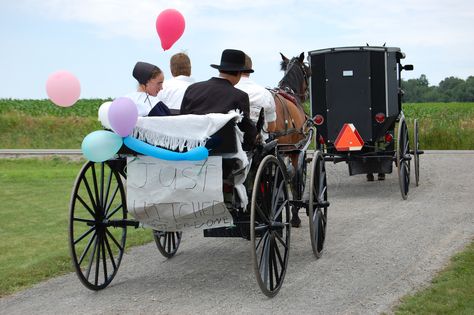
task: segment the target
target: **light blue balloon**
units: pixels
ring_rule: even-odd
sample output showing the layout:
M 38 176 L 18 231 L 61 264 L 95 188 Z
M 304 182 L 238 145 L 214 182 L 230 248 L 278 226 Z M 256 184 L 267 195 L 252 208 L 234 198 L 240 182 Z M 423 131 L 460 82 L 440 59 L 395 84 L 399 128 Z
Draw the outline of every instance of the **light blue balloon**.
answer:
M 201 146 L 182 153 L 160 148 L 153 146 L 135 138 L 128 136 L 123 139 L 124 144 L 129 148 L 139 153 L 157 158 L 165 160 L 174 161 L 185 160 L 192 161 L 203 160 L 208 157 L 208 151 L 205 147 Z
M 102 162 L 112 158 L 119 150 L 123 143 L 122 137 L 115 133 L 108 131 L 102 130 L 92 132 L 86 136 L 83 140 L 81 147 L 83 153 L 88 160 L 95 162 Z

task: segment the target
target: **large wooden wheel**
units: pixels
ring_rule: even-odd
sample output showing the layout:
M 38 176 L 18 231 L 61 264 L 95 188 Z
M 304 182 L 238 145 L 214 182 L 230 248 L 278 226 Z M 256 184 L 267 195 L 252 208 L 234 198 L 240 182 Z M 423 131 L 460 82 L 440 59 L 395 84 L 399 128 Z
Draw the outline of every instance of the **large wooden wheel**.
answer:
M 168 232 L 158 231 L 154 230 L 153 233 L 154 239 L 158 249 L 163 256 L 169 258 L 173 257 L 177 251 L 181 241 L 182 236 L 182 232 Z
M 115 276 L 123 256 L 126 238 L 126 227 L 123 223 L 127 217 L 125 190 L 118 172 L 110 167 L 108 162 L 97 163 L 91 162 L 86 162 L 77 177 L 72 192 L 70 204 L 69 231 L 69 240 L 70 250 L 75 270 L 81 282 L 88 288 L 92 290 L 99 290 L 105 288 Z
M 260 164 L 257 170 L 252 193 L 250 230 L 252 249 L 252 257 L 254 269 L 258 284 L 262 292 L 269 297 L 275 296 L 281 288 L 286 272 L 289 257 L 290 235 L 290 204 L 288 198 L 288 190 L 287 183 L 285 178 L 283 165 L 276 157 L 269 155 L 264 158 Z
M 407 199 L 408 191 L 409 193 L 410 175 L 410 159 L 411 161 L 409 141 L 408 130 L 403 114 L 399 120 L 398 131 L 398 137 L 396 155 L 396 160 L 398 171 L 399 184 L 401 193 L 403 199 Z
M 327 211 L 329 203 L 327 201 L 327 183 L 324 159 L 322 154 L 319 150 L 315 151 L 312 159 L 309 192 L 309 197 L 308 210 L 310 233 L 311 242 L 313 253 L 316 258 L 320 258 L 323 250 L 326 236 L 327 218 Z

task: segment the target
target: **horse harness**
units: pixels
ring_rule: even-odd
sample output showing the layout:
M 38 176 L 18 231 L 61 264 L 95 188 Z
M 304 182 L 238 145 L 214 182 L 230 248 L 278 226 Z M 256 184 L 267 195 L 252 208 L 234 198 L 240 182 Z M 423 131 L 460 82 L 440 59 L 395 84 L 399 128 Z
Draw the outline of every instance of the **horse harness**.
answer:
M 303 128 L 300 129 L 296 128 L 296 124 L 291 116 L 285 99 L 293 103 L 298 107 L 300 106 L 297 101 L 295 97 L 288 93 L 280 89 L 275 90 L 273 89 L 270 91 L 274 97 L 278 100 L 282 107 L 283 113 L 284 115 L 285 129 L 280 131 L 276 131 L 269 134 L 270 138 L 278 138 L 282 136 L 286 136 L 292 134 L 299 134 L 304 135 Z

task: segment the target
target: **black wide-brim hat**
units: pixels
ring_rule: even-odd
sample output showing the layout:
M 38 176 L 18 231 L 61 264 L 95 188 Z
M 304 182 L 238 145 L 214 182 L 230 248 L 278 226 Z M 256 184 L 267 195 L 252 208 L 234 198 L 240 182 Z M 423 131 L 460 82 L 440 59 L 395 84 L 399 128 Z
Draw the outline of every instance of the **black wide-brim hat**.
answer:
M 224 71 L 238 71 L 248 73 L 254 72 L 254 70 L 245 67 L 245 54 L 243 51 L 231 49 L 227 49 L 222 52 L 221 61 L 220 65 L 211 64 L 210 66 L 219 70 Z
M 144 62 L 137 62 L 135 66 L 134 67 L 132 74 L 135 79 L 141 84 L 146 84 L 151 78 L 154 70 L 158 70 L 160 69 L 156 66 L 152 64 Z

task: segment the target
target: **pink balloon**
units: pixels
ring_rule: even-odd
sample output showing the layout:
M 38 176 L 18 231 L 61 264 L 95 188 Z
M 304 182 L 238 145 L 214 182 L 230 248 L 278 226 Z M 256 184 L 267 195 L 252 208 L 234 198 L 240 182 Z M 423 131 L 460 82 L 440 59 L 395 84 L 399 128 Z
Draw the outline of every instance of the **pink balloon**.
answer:
M 57 71 L 49 76 L 47 80 L 46 87 L 46 91 L 48 96 L 53 103 L 59 106 L 64 107 L 68 107 L 73 105 L 79 98 L 81 90 L 79 81 L 74 75 L 67 71 Z
M 161 12 L 158 16 L 156 22 L 156 29 L 161 41 L 161 45 L 164 50 L 168 50 L 181 36 L 184 32 L 185 26 L 185 22 L 184 18 L 180 12 L 174 9 L 168 9 Z
M 108 119 L 113 131 L 123 137 L 128 136 L 133 130 L 136 124 L 138 117 L 138 110 L 136 106 L 133 101 L 129 98 L 125 97 L 119 97 L 113 101 L 109 108 L 108 113 Z

